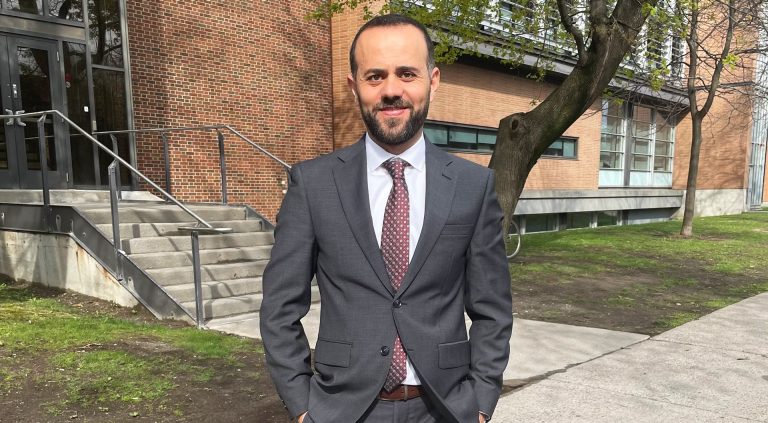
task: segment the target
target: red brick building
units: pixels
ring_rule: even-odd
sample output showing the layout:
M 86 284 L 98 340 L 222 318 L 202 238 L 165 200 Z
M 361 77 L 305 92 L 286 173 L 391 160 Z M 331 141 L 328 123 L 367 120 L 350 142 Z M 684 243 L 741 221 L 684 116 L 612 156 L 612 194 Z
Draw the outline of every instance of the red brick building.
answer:
M 14 112 L 59 109 L 87 132 L 186 127 L 227 124 L 289 164 L 351 144 L 363 133 L 363 127 L 346 82 L 349 43 L 363 21 L 361 12 L 349 12 L 322 23 L 304 19 L 312 4 L 303 0 L 203 2 L 100 0 L 73 1 L 0 2 L 0 53 L 3 65 L 0 81 L 3 108 Z M 686 180 L 691 125 L 685 113 L 669 114 L 662 105 L 680 100 L 679 90 L 639 96 L 619 106 L 599 101 L 564 133 L 532 170 L 517 212 L 528 231 L 643 222 L 670 218 L 680 210 Z M 499 119 L 509 114 L 529 110 L 555 87 L 550 83 L 534 82 L 490 61 L 464 60 L 442 67 L 442 83 L 428 117 L 427 134 L 433 142 L 462 157 L 486 165 L 490 158 Z M 718 100 L 707 118 L 699 182 L 701 214 L 737 213 L 768 199 L 764 196 L 766 117 L 763 106 L 746 96 Z M 220 155 L 216 130 L 178 130 L 165 134 L 170 188 L 166 183 L 166 162 L 163 139 L 159 132 L 120 133 L 116 138 L 121 156 L 182 200 L 197 202 L 221 202 Z M 285 178 L 284 168 L 229 131 L 220 129 L 224 139 L 229 203 L 247 203 L 271 219 L 279 206 Z M 48 163 L 53 186 L 70 189 L 104 189 L 108 158 L 62 123 L 52 119 L 44 124 L 48 138 Z M 38 123 L 32 119 L 10 121 L 0 133 L 0 188 L 36 188 L 40 186 L 40 156 L 34 141 Z M 754 61 L 741 82 L 759 82 L 760 68 Z M 147 188 L 123 170 L 121 183 L 134 189 Z M 111 148 L 111 137 L 101 134 L 98 139 Z

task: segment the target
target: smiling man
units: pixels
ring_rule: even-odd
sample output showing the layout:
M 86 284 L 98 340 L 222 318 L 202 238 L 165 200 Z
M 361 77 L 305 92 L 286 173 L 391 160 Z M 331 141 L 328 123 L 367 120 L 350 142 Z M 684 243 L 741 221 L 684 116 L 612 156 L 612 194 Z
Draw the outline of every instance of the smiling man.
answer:
M 424 139 L 423 127 L 431 101 L 440 83 L 440 70 L 434 66 L 433 45 L 425 28 L 414 20 L 400 15 L 384 15 L 371 20 L 358 31 L 350 50 L 351 73 L 347 78 L 368 132 L 357 144 L 293 167 L 289 188 L 279 213 L 272 256 L 263 276 L 264 297 L 261 312 L 261 331 L 272 378 L 291 416 L 303 423 L 377 422 L 483 422 L 491 417 L 501 391 L 502 375 L 508 359 L 512 320 L 510 283 L 502 235 L 502 213 L 495 196 L 492 171 L 446 153 Z M 314 370 L 310 364 L 310 350 L 300 319 L 309 311 L 312 278 L 316 276 L 321 295 L 321 314 Z M 473 320 L 467 337 L 464 312 Z

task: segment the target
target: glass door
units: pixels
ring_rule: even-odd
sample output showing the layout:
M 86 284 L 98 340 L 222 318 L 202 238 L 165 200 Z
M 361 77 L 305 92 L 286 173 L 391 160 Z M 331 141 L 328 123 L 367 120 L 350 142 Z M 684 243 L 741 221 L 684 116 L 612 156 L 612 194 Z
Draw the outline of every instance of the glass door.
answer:
M 0 79 L 4 114 L 19 114 L 56 109 L 63 111 L 63 103 L 57 42 L 13 36 L 0 36 Z M 41 156 L 38 131 L 39 127 L 38 117 L 8 119 L 4 124 L 3 137 L 0 146 L 0 173 L 0 188 L 42 188 L 41 166 L 43 161 Z M 48 115 L 42 124 L 45 131 L 46 161 L 51 188 L 67 188 L 68 172 L 68 157 L 67 138 L 58 119 Z M 3 147 L 5 152 L 5 167 L 3 167 Z

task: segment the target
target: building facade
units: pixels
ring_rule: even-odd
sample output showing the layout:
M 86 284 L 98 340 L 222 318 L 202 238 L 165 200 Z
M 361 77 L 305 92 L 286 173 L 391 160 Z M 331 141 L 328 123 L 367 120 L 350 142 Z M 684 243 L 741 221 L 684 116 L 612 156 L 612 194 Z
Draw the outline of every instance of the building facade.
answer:
M 106 131 L 227 124 L 289 164 L 333 150 L 329 23 L 304 21 L 311 5 L 303 1 L 257 2 L 244 1 L 202 2 L 98 0 L 37 0 L 29 1 L 3 0 L 0 5 L 0 91 L 7 114 L 58 109 L 87 132 L 95 134 Z M 172 193 L 182 200 L 196 202 L 221 201 L 221 179 L 216 131 L 187 130 L 166 133 Z M 285 186 L 284 168 L 228 132 L 225 143 L 229 203 L 250 203 L 269 217 L 274 217 Z M 67 189 L 105 189 L 108 156 L 63 122 L 50 118 L 45 121 L 49 175 L 53 187 Z M 37 120 L 33 118 L 8 121 L 0 133 L 0 189 L 35 189 L 41 186 Z M 120 155 L 157 183 L 164 184 L 166 169 L 163 142 L 159 132 L 117 133 L 116 138 Z M 135 189 L 147 188 L 122 168 L 122 185 Z M 112 149 L 111 136 L 98 135 L 100 142 Z
M 349 11 L 323 22 L 305 20 L 313 5 L 302 0 L 205 2 L 98 0 L 1 0 L 0 5 L 0 93 L 6 114 L 57 109 L 112 149 L 112 137 L 101 132 L 227 124 L 289 164 L 350 145 L 365 132 L 347 82 L 349 44 L 363 20 L 362 11 Z M 681 104 L 682 91 L 671 89 L 635 95 L 621 103 L 606 99 L 596 102 L 548 149 L 531 172 L 516 213 L 526 232 L 665 220 L 679 214 L 683 199 L 690 147 L 690 121 Z M 498 120 L 510 114 L 530 110 L 556 87 L 558 75 L 539 83 L 492 60 L 463 59 L 441 67 L 443 81 L 428 115 L 427 136 L 434 143 L 459 156 L 487 166 L 493 151 Z M 765 190 L 766 105 L 748 95 L 718 98 L 705 123 L 697 209 L 701 215 L 738 213 L 768 200 Z M 217 130 L 181 129 L 161 132 L 124 132 L 114 135 L 119 155 L 184 202 L 221 202 L 220 155 Z M 284 168 L 228 131 L 224 137 L 229 202 L 247 204 L 273 220 L 285 189 Z M 52 186 L 65 189 L 104 189 L 108 156 L 62 121 L 51 118 L 43 122 L 47 143 L 47 160 Z M 9 119 L 0 133 L 0 189 L 38 189 L 41 185 L 37 119 Z M 756 60 L 743 83 L 766 85 L 760 60 Z M 120 181 L 130 189 L 148 188 L 123 168 Z M 666 55 L 679 54 L 679 45 L 665 43 Z M 662 48 L 646 40 L 645 49 Z
M 690 159 L 691 125 L 684 91 L 671 85 L 656 91 L 645 89 L 626 90 L 626 81 L 618 78 L 610 86 L 615 95 L 596 102 L 545 152 L 531 171 L 515 213 L 523 232 L 533 232 L 658 221 L 681 216 Z M 431 105 L 425 132 L 430 141 L 459 156 L 486 166 L 491 159 L 499 120 L 514 113 L 529 111 L 555 89 L 558 78 L 563 78 L 569 65 L 565 60 L 557 63 L 546 82 L 538 82 L 525 77 L 527 70 L 511 69 L 492 59 L 461 58 L 455 63 L 437 66 L 441 69 L 441 85 Z M 697 196 L 697 215 L 735 214 L 759 206 L 768 199 L 763 189 L 767 116 L 758 114 L 761 97 L 743 93 L 719 95 L 705 120 Z M 363 132 L 354 100 L 345 83 L 348 67 L 348 48 L 356 30 L 363 22 L 363 13 L 351 11 L 333 18 L 334 114 L 335 148 L 342 147 L 356 141 Z M 655 66 L 652 57 L 665 56 L 668 61 L 682 54 L 679 40 L 658 41 L 641 33 L 635 59 L 626 61 L 624 66 L 633 68 Z M 739 75 L 726 75 L 725 83 L 753 86 L 763 75 L 752 59 L 746 61 Z M 511 8 L 521 7 L 514 2 L 503 0 Z M 682 67 L 672 71 L 682 73 Z

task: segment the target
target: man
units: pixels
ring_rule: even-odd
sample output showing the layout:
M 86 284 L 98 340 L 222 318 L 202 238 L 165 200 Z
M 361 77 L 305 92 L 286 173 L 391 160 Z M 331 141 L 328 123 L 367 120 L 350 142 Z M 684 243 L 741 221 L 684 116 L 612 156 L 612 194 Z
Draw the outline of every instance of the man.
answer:
M 439 84 L 440 70 L 434 66 L 433 45 L 423 25 L 397 14 L 377 17 L 361 27 L 350 49 L 351 73 L 347 80 L 360 108 L 368 134 L 353 146 L 294 166 L 287 194 L 279 213 L 272 256 L 263 276 L 264 296 L 261 312 L 261 332 L 273 381 L 290 414 L 302 422 L 482 422 L 490 418 L 500 395 L 502 375 L 508 359 L 512 320 L 510 283 L 502 235 L 502 213 L 495 196 L 492 171 L 441 151 L 423 138 L 422 131 L 430 102 Z M 321 295 L 320 329 L 315 352 L 315 372 L 310 365 L 310 349 L 300 321 L 310 307 L 310 283 L 315 275 Z M 467 340 L 464 310 L 473 321 Z

